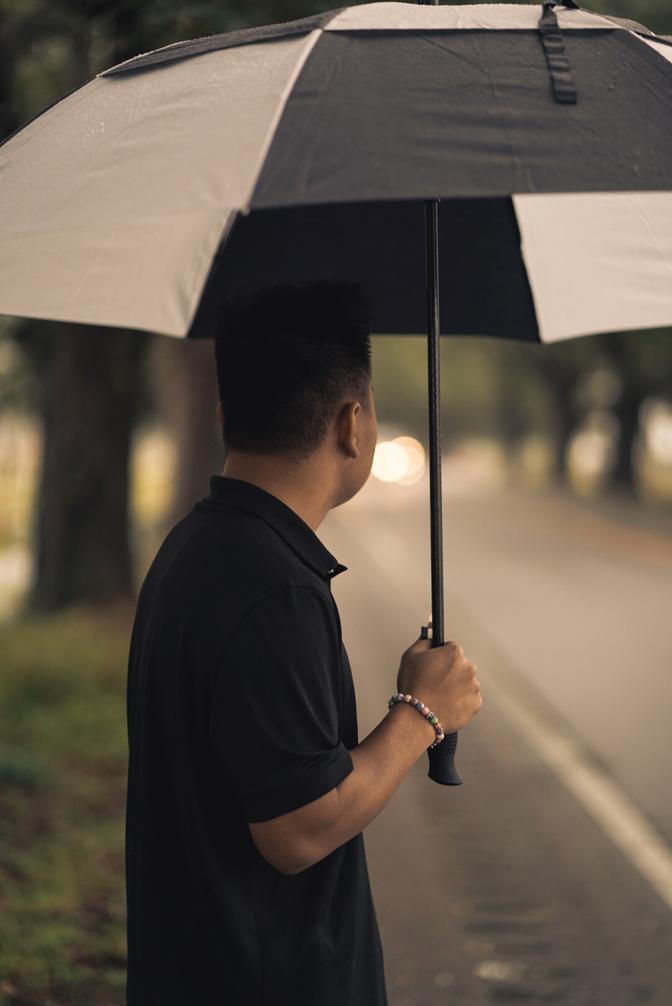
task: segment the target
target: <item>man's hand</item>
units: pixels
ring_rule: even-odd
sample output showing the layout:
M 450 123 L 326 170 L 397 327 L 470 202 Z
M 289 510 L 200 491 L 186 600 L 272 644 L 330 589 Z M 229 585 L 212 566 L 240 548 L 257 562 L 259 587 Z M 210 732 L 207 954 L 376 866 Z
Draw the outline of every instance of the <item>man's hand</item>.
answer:
M 480 711 L 482 704 L 479 681 L 476 675 L 476 667 L 467 659 L 461 646 L 451 641 L 439 647 L 433 647 L 430 639 L 417 639 L 402 655 L 397 681 L 398 691 L 420 699 L 437 715 L 445 733 L 452 733 L 461 729 Z

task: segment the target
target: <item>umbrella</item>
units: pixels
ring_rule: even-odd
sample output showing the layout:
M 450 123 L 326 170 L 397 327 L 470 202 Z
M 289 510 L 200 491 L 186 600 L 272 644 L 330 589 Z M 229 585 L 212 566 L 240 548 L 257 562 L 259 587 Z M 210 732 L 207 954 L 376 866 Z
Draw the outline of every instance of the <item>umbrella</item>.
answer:
M 375 3 L 333 10 L 298 20 L 175 43 L 111 67 L 41 113 L 0 147 L 0 311 L 6 314 L 129 327 L 191 338 L 212 334 L 223 298 L 244 283 L 335 278 L 363 282 L 373 302 L 373 333 L 428 333 L 433 646 L 444 643 L 441 518 L 439 334 L 478 335 L 549 342 L 597 332 L 662 326 L 672 323 L 672 43 L 634 22 L 581 10 L 573 0 L 535 4 L 440 6 L 436 4 Z M 429 752 L 429 777 L 442 784 L 460 784 L 454 763 L 455 733 Z

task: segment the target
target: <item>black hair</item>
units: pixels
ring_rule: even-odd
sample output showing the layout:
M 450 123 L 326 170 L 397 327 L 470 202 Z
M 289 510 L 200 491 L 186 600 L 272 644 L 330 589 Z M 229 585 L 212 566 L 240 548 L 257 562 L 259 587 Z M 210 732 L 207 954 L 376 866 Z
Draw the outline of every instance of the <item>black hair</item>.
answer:
M 281 454 L 298 461 L 307 457 L 323 442 L 329 423 L 343 400 L 352 395 L 368 413 L 371 375 L 370 302 L 360 283 L 322 280 L 300 283 L 242 287 L 228 297 L 221 310 L 220 325 L 214 341 L 219 395 L 224 417 L 223 439 L 226 448 L 251 453 Z

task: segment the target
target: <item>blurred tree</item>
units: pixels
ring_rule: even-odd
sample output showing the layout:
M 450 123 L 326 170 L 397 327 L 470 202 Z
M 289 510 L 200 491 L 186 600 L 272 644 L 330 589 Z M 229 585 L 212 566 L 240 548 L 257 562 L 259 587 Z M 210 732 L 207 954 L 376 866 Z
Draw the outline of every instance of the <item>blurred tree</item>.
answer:
M 130 595 L 133 589 L 128 520 L 128 468 L 130 437 L 140 397 L 139 384 L 146 339 L 138 334 L 97 327 L 22 320 L 14 329 L 40 380 L 39 401 L 44 437 L 40 486 L 36 495 L 34 576 L 26 607 L 33 610 L 53 610 L 82 601 L 104 603 Z M 10 130 L 45 103 L 89 79 L 98 68 L 92 59 L 92 41 L 102 18 L 109 35 L 109 50 L 117 61 L 145 46 L 142 24 L 131 4 L 119 4 L 111 11 L 95 0 L 54 0 L 49 4 L 35 3 L 27 7 L 3 0 L 4 35 L 11 41 L 11 69 L 0 78 L 3 126 Z
M 128 530 L 128 482 L 130 438 L 142 397 L 143 383 L 141 365 L 148 337 L 143 333 L 76 325 L 51 323 L 23 340 L 41 376 L 40 409 L 43 427 L 43 452 L 40 485 L 36 496 L 34 577 L 29 601 L 31 609 L 52 611 L 81 601 L 100 605 L 129 595 L 133 586 L 133 569 Z
M 592 337 L 587 339 L 574 339 L 559 343 L 543 346 L 534 358 L 537 379 L 542 385 L 550 407 L 550 431 L 554 447 L 554 458 L 552 476 L 558 484 L 564 483 L 567 475 L 567 462 L 569 445 L 585 414 L 585 410 L 577 392 L 581 374 L 594 366 L 597 359 L 596 346 Z
M 672 6 L 668 0 L 593 0 L 585 5 L 586 9 L 631 19 L 662 35 L 672 33 Z
M 647 398 L 655 396 L 672 400 L 672 330 L 641 333 L 622 333 L 600 338 L 604 362 L 621 378 L 621 389 L 613 409 L 619 429 L 614 468 L 611 475 L 611 484 L 622 490 L 636 491 L 636 477 L 633 460 L 633 453 L 639 430 L 642 405 Z
M 176 446 L 176 465 L 172 497 L 165 520 L 170 527 L 190 510 L 195 501 L 209 492 L 208 477 L 222 469 L 224 453 L 221 438 L 221 431 L 216 418 L 216 408 L 218 397 L 212 340 L 192 340 L 156 339 L 154 345 L 154 366 L 152 374 L 158 408 Z

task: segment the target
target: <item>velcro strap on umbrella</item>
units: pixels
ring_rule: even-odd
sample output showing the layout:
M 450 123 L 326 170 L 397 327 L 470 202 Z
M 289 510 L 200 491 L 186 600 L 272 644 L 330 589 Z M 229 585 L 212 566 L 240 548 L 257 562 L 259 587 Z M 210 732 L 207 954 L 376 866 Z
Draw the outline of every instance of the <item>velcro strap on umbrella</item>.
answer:
M 544 0 L 542 14 L 538 26 L 550 73 L 554 97 L 556 102 L 566 104 L 577 104 L 577 91 L 576 86 L 555 11 L 554 7 L 561 6 L 572 9 L 579 9 L 578 4 L 571 0 Z

